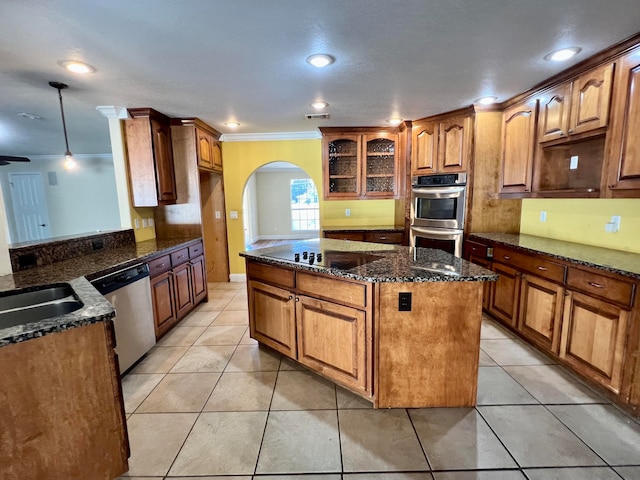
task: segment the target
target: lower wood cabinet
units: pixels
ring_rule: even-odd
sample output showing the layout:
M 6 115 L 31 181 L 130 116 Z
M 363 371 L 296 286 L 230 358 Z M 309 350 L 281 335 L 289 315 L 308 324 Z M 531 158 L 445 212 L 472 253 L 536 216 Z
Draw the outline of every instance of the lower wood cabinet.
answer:
M 493 263 L 492 270 L 499 275 L 499 279 L 493 286 L 491 290 L 488 311 L 504 323 L 514 328 L 516 324 L 520 284 L 520 275 L 518 271 L 508 266 L 498 263 Z
M 158 339 L 165 334 L 183 318 L 198 304 L 207 298 L 206 262 L 202 250 L 202 242 L 188 248 L 184 248 L 171 252 L 150 262 L 149 263 L 152 302 L 154 314 L 156 336 Z
M 638 282 L 630 278 L 606 271 L 525 253 L 519 250 L 495 246 L 493 259 L 467 257 L 485 268 L 492 260 L 491 269 L 499 275 L 500 279 L 489 286 L 489 292 L 485 294 L 485 310 L 495 318 L 587 380 L 600 387 L 601 391 L 636 415 L 640 414 L 640 315 L 637 298 Z M 501 262 L 511 262 L 507 266 Z
M 256 281 L 250 281 L 248 295 L 249 303 L 250 333 L 253 338 L 292 358 L 297 358 L 295 310 L 294 294 L 287 290 Z
M 521 275 L 519 311 L 517 327 L 519 331 L 533 342 L 550 351 L 557 353 L 560 337 L 560 328 L 562 320 L 562 309 L 564 297 L 564 287 L 536 276 L 525 274 Z
M 627 326 L 629 312 L 612 304 L 577 292 L 569 291 L 565 301 L 562 340 L 560 350 L 560 358 L 569 364 L 578 372 L 616 393 L 620 392 Z
M 364 311 L 341 305 L 300 295 L 296 300 L 296 318 L 298 338 L 298 361 L 312 369 L 320 372 L 330 378 L 364 391 L 367 387 L 366 346 L 365 325 L 366 315 Z
M 371 386 L 368 378 L 371 373 L 367 366 L 367 356 L 370 351 L 371 338 L 367 336 L 367 324 L 372 320 L 366 306 L 367 286 L 363 283 L 345 281 L 335 278 L 327 279 L 326 276 L 300 273 L 295 288 L 284 288 L 263 282 L 276 282 L 280 280 L 286 283 L 294 279 L 292 271 L 257 263 L 247 264 L 250 331 L 253 338 L 350 389 L 371 397 Z M 300 292 L 317 291 L 318 298 L 300 294 Z M 361 305 L 360 309 L 351 305 Z
M 361 241 L 374 243 L 393 244 L 399 245 L 403 243 L 403 232 L 395 230 L 348 230 L 346 229 L 342 231 L 337 230 L 333 231 L 325 231 L 323 234 L 324 238 L 357 241 Z

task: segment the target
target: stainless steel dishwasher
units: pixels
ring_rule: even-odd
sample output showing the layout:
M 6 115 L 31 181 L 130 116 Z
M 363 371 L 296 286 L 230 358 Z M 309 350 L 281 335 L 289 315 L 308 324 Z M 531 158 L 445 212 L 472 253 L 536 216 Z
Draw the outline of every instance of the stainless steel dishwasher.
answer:
M 95 279 L 91 283 L 114 307 L 116 311 L 114 322 L 116 341 L 116 351 L 118 356 L 120 371 L 122 375 L 136 362 L 156 344 L 153 313 L 148 268 L 146 264 L 139 264 Z

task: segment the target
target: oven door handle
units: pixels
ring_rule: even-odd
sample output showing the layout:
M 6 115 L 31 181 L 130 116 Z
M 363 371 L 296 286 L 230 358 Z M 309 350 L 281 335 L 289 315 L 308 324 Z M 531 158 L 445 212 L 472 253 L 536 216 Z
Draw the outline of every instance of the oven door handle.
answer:
M 464 191 L 466 187 L 464 186 L 459 187 L 455 186 L 456 187 L 432 188 L 433 187 L 425 188 L 412 188 L 412 192 L 414 197 L 425 198 L 452 198 L 459 197 Z
M 437 238 L 450 239 L 454 236 L 460 236 L 463 234 L 463 230 L 457 229 L 436 228 L 420 227 L 411 227 L 411 232 L 417 234 L 418 237 L 421 234 L 429 235 L 431 239 L 432 238 Z

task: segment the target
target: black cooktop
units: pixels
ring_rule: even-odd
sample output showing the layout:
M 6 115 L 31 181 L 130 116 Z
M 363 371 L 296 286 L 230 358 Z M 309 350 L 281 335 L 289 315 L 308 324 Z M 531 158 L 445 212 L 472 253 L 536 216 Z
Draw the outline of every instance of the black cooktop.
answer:
M 311 249 L 295 248 L 292 246 L 287 246 L 276 252 L 263 254 L 263 256 L 281 259 L 302 264 L 316 265 L 343 270 L 347 270 L 384 258 L 382 256 L 357 252 L 350 252 L 321 249 Z

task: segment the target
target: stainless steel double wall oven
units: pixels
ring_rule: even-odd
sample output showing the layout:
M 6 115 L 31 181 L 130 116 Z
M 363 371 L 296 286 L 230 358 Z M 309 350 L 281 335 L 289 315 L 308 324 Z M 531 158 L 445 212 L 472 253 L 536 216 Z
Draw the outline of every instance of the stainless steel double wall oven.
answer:
M 467 187 L 467 178 L 466 173 L 419 176 L 412 177 L 411 214 L 410 246 L 436 248 L 448 251 L 459 257 L 462 253 L 462 247 Z

